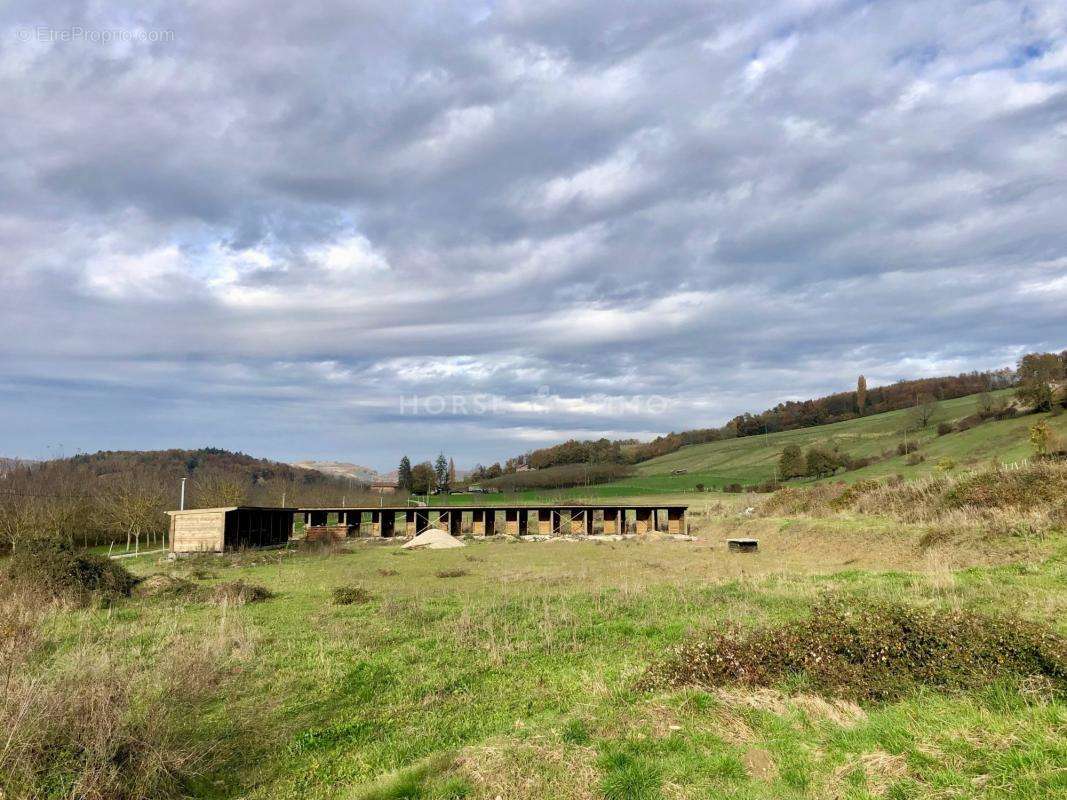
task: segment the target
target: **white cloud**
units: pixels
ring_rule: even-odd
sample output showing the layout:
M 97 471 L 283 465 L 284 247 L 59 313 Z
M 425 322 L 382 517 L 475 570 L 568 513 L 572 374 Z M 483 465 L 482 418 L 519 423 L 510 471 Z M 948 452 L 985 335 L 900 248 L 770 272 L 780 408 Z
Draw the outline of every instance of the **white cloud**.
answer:
M 84 435 L 86 449 L 183 437 L 277 455 L 324 454 L 391 467 L 399 450 L 453 448 L 461 460 L 497 460 L 508 450 L 577 435 L 642 435 L 720 423 L 732 414 L 851 385 L 857 371 L 891 380 L 916 371 L 993 367 L 1061 335 L 1067 206 L 1066 17 L 1060 2 L 1032 2 L 1026 15 L 1011 4 L 790 2 L 715 4 L 655 0 L 626 7 L 575 2 L 429 5 L 320 3 L 312 13 L 298 3 L 157 5 L 139 12 L 137 26 L 176 30 L 176 42 L 152 47 L 22 46 L 6 35 L 28 22 L 61 25 L 62 10 L 18 0 L 0 10 L 0 93 L 6 113 L 0 131 L 0 287 L 0 378 L 11 390 L 0 403 L 5 448 Z M 452 419 L 396 417 L 397 397 L 412 391 L 493 398 L 494 413 Z M 661 395 L 673 399 L 658 415 L 622 402 Z M 115 23 L 106 8 L 81 9 L 85 27 Z M 246 24 L 251 12 L 272 20 L 269 31 Z

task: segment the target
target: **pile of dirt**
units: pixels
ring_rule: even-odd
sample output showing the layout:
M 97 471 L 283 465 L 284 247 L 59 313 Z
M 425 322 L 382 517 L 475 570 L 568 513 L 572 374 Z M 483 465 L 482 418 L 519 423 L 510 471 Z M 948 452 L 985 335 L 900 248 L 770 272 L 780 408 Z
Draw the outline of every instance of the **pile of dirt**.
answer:
M 430 528 L 403 545 L 403 549 L 443 549 L 466 547 L 464 542 L 452 536 L 446 531 L 435 528 Z

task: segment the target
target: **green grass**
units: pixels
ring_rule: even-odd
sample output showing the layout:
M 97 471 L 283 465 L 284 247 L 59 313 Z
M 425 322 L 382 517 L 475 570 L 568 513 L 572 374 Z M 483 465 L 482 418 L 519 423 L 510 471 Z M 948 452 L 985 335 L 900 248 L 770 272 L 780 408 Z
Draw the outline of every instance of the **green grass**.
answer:
M 191 796 L 222 798 L 699 798 L 946 797 L 1033 798 L 1054 796 L 1065 784 L 1067 704 L 1006 686 L 956 696 L 920 691 L 893 703 L 866 706 L 851 722 L 836 721 L 795 686 L 776 692 L 718 693 L 691 689 L 642 694 L 632 687 L 647 666 L 686 637 L 728 622 L 755 625 L 797 618 L 824 592 L 1019 615 L 1067 630 L 1067 543 L 1061 537 L 1033 543 L 1024 563 L 1013 563 L 1012 546 L 954 553 L 956 571 L 934 570 L 916 544 L 919 531 L 878 521 L 741 519 L 699 516 L 705 539 L 695 542 L 476 542 L 461 550 L 406 552 L 391 544 L 360 543 L 347 555 L 285 555 L 251 566 L 238 557 L 214 558 L 215 581 L 244 579 L 276 593 L 268 602 L 230 608 L 157 599 L 132 601 L 111 610 L 64 612 L 56 624 L 60 633 L 98 625 L 130 656 L 167 668 L 167 642 L 178 632 L 239 641 L 224 699 L 195 721 L 206 738 L 243 720 L 234 756 L 221 773 L 203 776 L 190 787 Z M 754 556 L 729 555 L 722 540 L 733 533 L 759 535 L 762 551 Z M 334 606 L 333 589 L 354 584 L 367 588 L 369 603 Z M 168 568 L 142 557 L 126 563 L 142 574 Z M 441 580 L 436 574 L 463 570 L 464 576 Z
M 430 505 L 462 505 L 484 503 L 547 503 L 585 500 L 591 502 L 613 499 L 637 500 L 644 495 L 678 495 L 683 503 L 700 485 L 715 491 L 735 482 L 746 486 L 775 479 L 777 458 L 787 444 L 798 444 L 803 450 L 814 445 L 835 447 L 855 458 L 880 456 L 903 441 L 905 428 L 914 428 L 908 409 L 869 416 L 835 424 L 689 446 L 678 451 L 637 465 L 636 474 L 623 480 L 594 486 L 485 495 L 455 495 L 430 498 Z M 918 440 L 925 462 L 908 466 L 906 457 L 894 455 L 864 468 L 822 479 L 851 481 L 899 475 L 914 479 L 932 473 L 942 458 L 950 458 L 960 469 L 988 464 L 992 458 L 1005 463 L 1024 460 L 1032 454 L 1028 428 L 1044 418 L 1057 433 L 1067 436 L 1067 415 L 1028 415 L 1000 421 L 992 421 L 966 431 L 937 436 L 938 422 L 955 422 L 976 412 L 977 395 L 940 402 L 926 429 L 908 431 L 908 441 Z M 991 395 L 1007 400 L 1014 390 L 1002 390 Z M 682 475 L 671 475 L 675 470 L 686 470 Z M 803 479 L 793 482 L 799 484 L 815 482 Z
M 805 449 L 814 445 L 836 447 L 853 457 L 873 457 L 894 449 L 903 439 L 903 430 L 912 425 L 908 411 L 895 411 L 829 425 L 690 446 L 637 466 L 637 477 L 602 487 L 592 487 L 589 492 L 675 492 L 693 489 L 698 484 L 718 488 L 734 482 L 747 485 L 773 479 L 778 456 L 787 444 L 796 444 Z M 951 458 L 960 468 L 985 464 L 995 457 L 1003 462 L 1022 460 L 1030 456 L 1029 428 L 1040 419 L 1047 419 L 1056 432 L 1067 434 L 1067 415 L 1031 415 L 983 424 L 966 431 L 937 436 L 937 423 L 957 421 L 975 412 L 977 397 L 971 396 L 941 402 L 926 429 L 908 432 L 909 441 L 917 438 L 926 462 L 908 467 L 905 457 L 896 455 L 856 471 L 839 473 L 832 479 L 849 481 L 899 474 L 914 478 L 930 473 L 941 458 Z M 1005 398 L 1011 396 L 1011 389 L 992 394 Z M 685 475 L 671 475 L 672 470 L 687 470 Z

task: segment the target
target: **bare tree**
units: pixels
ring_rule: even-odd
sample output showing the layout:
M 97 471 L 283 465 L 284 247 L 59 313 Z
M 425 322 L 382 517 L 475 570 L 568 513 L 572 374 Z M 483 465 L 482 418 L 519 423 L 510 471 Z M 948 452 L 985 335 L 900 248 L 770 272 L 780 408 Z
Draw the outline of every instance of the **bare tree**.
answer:
M 211 473 L 201 477 L 194 483 L 196 506 L 205 508 L 239 506 L 245 504 L 247 500 L 246 488 L 242 483 L 227 475 L 218 473 Z
M 161 532 L 164 522 L 163 512 L 165 501 L 164 495 L 158 486 L 147 481 L 138 480 L 132 476 L 124 476 L 99 494 L 97 512 L 100 525 L 110 533 L 126 536 L 126 548 L 128 552 L 132 540 L 136 550 L 140 549 L 141 535 Z

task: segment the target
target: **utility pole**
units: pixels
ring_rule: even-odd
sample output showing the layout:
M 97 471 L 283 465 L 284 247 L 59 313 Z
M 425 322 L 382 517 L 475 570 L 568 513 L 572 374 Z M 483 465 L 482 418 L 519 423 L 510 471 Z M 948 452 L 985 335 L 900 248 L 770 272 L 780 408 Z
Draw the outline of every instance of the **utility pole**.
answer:
M 186 477 L 182 477 L 181 482 L 180 501 L 179 510 L 184 510 L 185 504 L 185 495 Z

